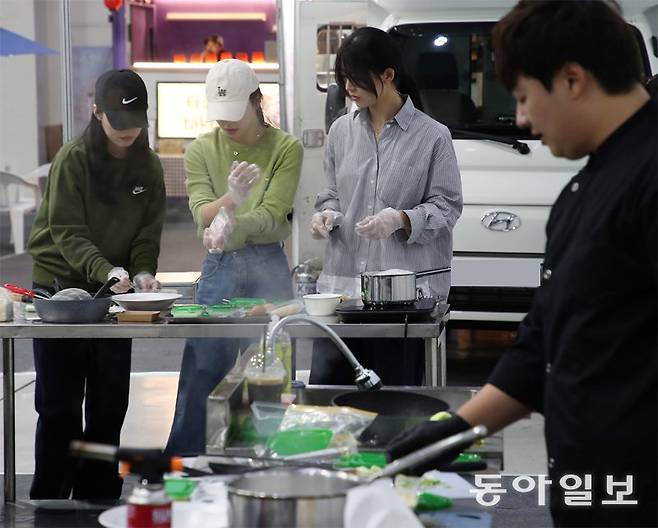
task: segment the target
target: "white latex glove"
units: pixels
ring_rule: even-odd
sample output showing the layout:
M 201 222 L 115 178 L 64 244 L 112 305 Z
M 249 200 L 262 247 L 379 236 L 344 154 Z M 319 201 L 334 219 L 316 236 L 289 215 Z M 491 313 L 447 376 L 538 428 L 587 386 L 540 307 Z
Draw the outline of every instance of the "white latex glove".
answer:
M 260 170 L 257 165 L 234 161 L 231 167 L 231 172 L 228 177 L 228 183 L 229 189 L 228 194 L 236 206 L 241 204 L 247 197 L 250 190 L 260 177 Z
M 143 271 L 134 276 L 133 281 L 136 289 L 147 291 L 159 291 L 161 287 L 160 282 L 149 272 Z
M 335 228 L 341 225 L 344 218 L 344 214 L 333 210 L 327 209 L 321 212 L 317 212 L 312 216 L 311 223 L 311 234 L 314 239 L 328 238 L 331 231 Z
M 228 236 L 233 230 L 233 222 L 229 215 L 224 207 L 222 207 L 214 218 L 209 227 L 204 229 L 203 236 L 203 246 L 212 253 L 220 253 L 223 251 L 226 240 Z
M 401 212 L 389 207 L 379 212 L 375 215 L 366 217 L 356 224 L 355 230 L 358 235 L 372 240 L 379 240 L 387 238 L 396 231 L 404 227 Z
M 115 277 L 119 279 L 119 282 L 113 285 L 110 289 L 113 293 L 120 294 L 125 293 L 132 288 L 132 286 L 128 272 L 124 268 L 120 267 L 114 267 L 108 274 L 107 278 L 109 279 Z

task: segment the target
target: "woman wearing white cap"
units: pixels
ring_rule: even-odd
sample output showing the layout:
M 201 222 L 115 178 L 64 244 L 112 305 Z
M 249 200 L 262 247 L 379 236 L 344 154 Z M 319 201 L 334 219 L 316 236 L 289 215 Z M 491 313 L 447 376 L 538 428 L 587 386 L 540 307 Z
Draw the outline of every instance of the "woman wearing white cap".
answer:
M 206 305 L 221 303 L 222 299 L 234 297 L 258 297 L 270 299 L 286 299 L 292 296 L 288 263 L 281 244 L 291 234 L 288 216 L 291 211 L 300 175 L 303 152 L 301 144 L 290 135 L 265 123 L 261 107 L 262 96 L 257 77 L 249 65 L 239 60 L 228 59 L 219 62 L 211 68 L 206 79 L 207 115 L 209 121 L 217 121 L 219 127 L 191 143 L 185 152 L 185 167 L 190 208 L 200 235 L 210 251 L 204 262 L 197 300 Z M 209 394 L 234 364 L 239 346 L 238 339 L 193 338 L 186 341 L 180 376 L 174 420 L 167 447 L 170 453 L 192 453 L 205 451 L 206 400 Z

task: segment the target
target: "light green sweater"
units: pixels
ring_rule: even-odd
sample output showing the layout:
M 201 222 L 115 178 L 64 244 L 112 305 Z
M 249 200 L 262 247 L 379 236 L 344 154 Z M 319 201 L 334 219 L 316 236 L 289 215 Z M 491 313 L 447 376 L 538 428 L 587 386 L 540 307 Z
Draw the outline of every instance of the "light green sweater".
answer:
M 201 136 L 189 145 L 185 154 L 186 183 L 190 209 L 197 227 L 198 235 L 202 236 L 204 225 L 201 216 L 201 206 L 216 200 L 228 191 L 228 177 L 233 160 L 255 163 L 260 168 L 261 177 L 251 190 L 246 201 L 236 209 L 236 226 L 225 245 L 225 251 L 234 251 L 249 245 L 281 242 L 290 235 L 290 226 L 286 216 L 291 212 L 300 176 L 303 152 L 300 142 L 290 135 L 276 128 L 268 127 L 257 144 L 249 146 L 236 143 L 218 129 Z

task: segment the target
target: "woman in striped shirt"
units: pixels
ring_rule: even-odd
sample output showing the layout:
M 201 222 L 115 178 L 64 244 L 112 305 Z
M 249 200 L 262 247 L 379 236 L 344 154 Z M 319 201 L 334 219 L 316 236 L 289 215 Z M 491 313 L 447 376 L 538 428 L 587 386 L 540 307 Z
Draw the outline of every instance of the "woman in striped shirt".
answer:
M 452 230 L 462 211 L 461 181 L 449 129 L 415 108 L 413 101 L 413 82 L 404 72 L 401 53 L 395 41 L 386 33 L 376 28 L 365 27 L 357 30 L 345 40 L 337 54 L 335 70 L 337 83 L 343 87 L 356 106 L 356 110 L 336 120 L 329 131 L 325 153 L 324 169 L 328 185 L 317 197 L 311 230 L 314 237 L 328 239 L 323 270 L 318 283 L 319 291 L 359 296 L 359 278 L 362 271 L 398 268 L 416 271 L 449 266 L 452 258 Z M 403 359 L 400 340 L 382 340 L 375 344 L 356 339 L 348 343 L 358 358 L 378 372 L 385 384 L 421 384 L 423 349 L 421 341 L 407 349 Z M 311 376 L 312 383 L 352 383 L 354 374 L 340 354 L 323 350 L 314 354 Z M 419 285 L 426 295 L 446 300 L 450 285 L 450 274 L 426 277 Z

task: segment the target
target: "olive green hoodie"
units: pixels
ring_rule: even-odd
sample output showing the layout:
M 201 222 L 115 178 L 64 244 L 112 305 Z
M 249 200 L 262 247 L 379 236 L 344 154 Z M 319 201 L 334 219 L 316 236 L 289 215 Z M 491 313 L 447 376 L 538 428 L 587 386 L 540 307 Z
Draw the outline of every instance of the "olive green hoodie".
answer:
M 110 203 L 100 200 L 92 187 L 94 175 L 90 173 L 87 148 L 83 140 L 79 138 L 64 145 L 55 157 L 50 170 L 46 193 L 35 220 L 28 244 L 28 250 L 33 258 L 33 282 L 49 287 L 55 277 L 63 287 L 97 288 L 98 283 L 105 282 L 111 269 L 117 266 L 124 267 L 132 276 L 143 271 L 155 274 L 166 205 L 165 189 L 161 165 L 156 153 L 149 151 L 148 166 L 138 168 L 134 174 L 126 174 L 129 164 L 128 160 L 109 157 L 107 174 L 116 176 L 116 181 L 108 182 L 112 199 Z

